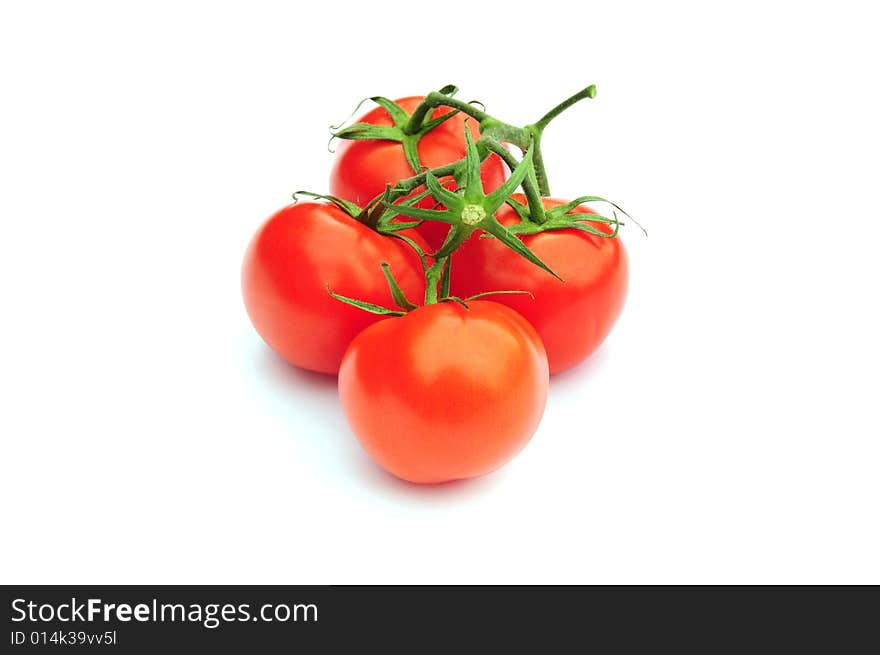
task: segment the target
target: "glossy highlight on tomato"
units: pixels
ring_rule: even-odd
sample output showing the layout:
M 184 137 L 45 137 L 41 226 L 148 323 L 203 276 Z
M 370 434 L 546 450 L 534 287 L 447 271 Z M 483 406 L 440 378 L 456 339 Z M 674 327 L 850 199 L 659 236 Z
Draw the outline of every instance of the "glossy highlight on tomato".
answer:
M 487 291 L 502 290 L 520 290 L 532 292 L 534 298 L 524 295 L 498 295 L 492 299 L 520 312 L 537 330 L 547 351 L 551 375 L 579 364 L 598 348 L 612 329 L 624 306 L 628 283 L 628 261 L 626 251 L 620 237 L 606 238 L 569 228 L 521 236 L 522 242 L 565 281 L 559 281 L 494 239 L 480 237 L 480 231 L 475 232 L 453 256 L 452 293 L 463 297 Z M 513 209 L 506 204 L 495 215 L 504 226 L 516 223 L 519 219 Z M 542 202 L 547 209 L 566 202 L 546 197 Z M 584 207 L 578 207 L 572 213 L 596 213 Z M 598 229 L 612 232 L 607 224 L 593 223 Z M 522 203 L 526 200 L 520 193 L 512 197 Z
M 487 474 L 507 462 L 525 446 L 536 431 L 546 403 L 549 375 L 545 350 L 533 327 L 512 309 L 490 301 L 472 301 L 467 309 L 453 302 L 426 305 L 398 318 L 389 318 L 376 323 L 357 336 L 345 354 L 339 373 L 339 390 L 342 407 L 353 431 L 364 448 L 383 468 L 402 479 L 418 483 L 437 483 Z
M 385 191 L 387 185 L 413 176 L 421 171 L 414 171 L 407 160 L 401 143 L 388 140 L 343 140 L 338 145 L 337 154 L 330 178 L 330 194 L 363 206 L 373 198 Z M 479 126 L 473 119 L 465 122 L 466 116 L 458 114 L 426 133 L 418 143 L 419 160 L 423 167 L 434 168 L 455 162 L 464 157 L 466 145 L 464 130 L 469 129 L 475 140 L 479 137 Z M 506 179 L 506 167 L 497 155 L 491 155 L 481 165 L 483 186 L 487 192 L 497 189 Z M 426 222 L 417 229 L 434 249 L 440 246 L 449 227 L 438 222 Z M 391 117 L 383 107 L 376 107 L 356 121 L 380 125 L 394 125 Z M 413 96 L 395 100 L 408 113 L 412 113 L 425 97 Z M 449 107 L 439 107 L 430 117 L 435 118 L 450 112 Z M 429 196 L 418 203 L 423 207 L 432 207 L 435 201 Z M 454 190 L 454 183 L 447 187 Z
M 314 202 L 303 202 L 285 207 L 270 217 L 254 236 L 245 255 L 242 270 L 242 290 L 246 309 L 257 332 L 276 353 L 293 365 L 322 373 L 335 374 L 346 349 L 357 334 L 382 318 L 333 299 L 328 291 L 382 305 L 390 304 L 392 298 L 380 265 L 387 263 L 404 292 L 411 298 L 419 299 L 424 296 L 425 284 L 421 264 L 414 250 L 400 239 L 379 234 L 356 220 L 334 205 Z M 427 247 L 419 235 L 407 230 L 407 235 L 422 247 Z

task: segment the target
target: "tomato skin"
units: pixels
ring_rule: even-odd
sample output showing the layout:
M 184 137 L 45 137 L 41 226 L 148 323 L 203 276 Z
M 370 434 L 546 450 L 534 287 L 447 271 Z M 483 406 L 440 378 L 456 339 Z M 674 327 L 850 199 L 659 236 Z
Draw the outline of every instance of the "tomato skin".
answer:
M 330 178 L 330 193 L 363 206 L 370 200 L 385 191 L 387 184 L 393 184 L 416 174 L 407 162 L 402 145 L 398 142 L 382 140 L 341 140 Z M 457 114 L 429 132 L 420 139 L 418 146 L 420 162 L 425 167 L 434 168 L 461 160 L 465 155 L 466 142 L 464 137 L 465 115 Z M 506 178 L 506 168 L 501 159 L 493 154 L 483 162 L 481 169 L 484 188 L 487 193 L 501 186 Z M 434 249 L 440 248 L 449 226 L 438 222 L 426 222 L 417 229 Z M 394 122 L 383 107 L 376 107 L 356 121 L 391 126 Z M 395 100 L 410 115 L 425 97 L 413 96 Z M 476 120 L 468 120 L 467 126 L 475 140 L 479 138 L 479 128 Z M 429 118 L 435 118 L 452 111 L 447 107 L 439 107 Z M 418 203 L 423 207 L 434 207 L 434 201 L 429 196 Z
M 546 401 L 549 376 L 545 351 L 534 329 L 519 314 L 495 302 L 475 301 L 466 309 L 450 301 L 421 307 L 400 318 L 391 318 L 373 325 L 356 337 L 344 356 L 339 375 L 340 400 L 352 430 L 366 451 L 386 470 L 403 479 L 418 483 L 437 483 L 487 474 L 507 462 L 527 444 L 538 426 Z
M 610 332 L 624 306 L 628 283 L 628 258 L 620 237 L 604 238 L 573 229 L 565 229 L 522 236 L 522 241 L 566 282 L 561 282 L 493 239 L 480 239 L 477 231 L 453 256 L 451 293 L 464 297 L 489 290 L 523 290 L 533 292 L 534 300 L 525 295 L 499 295 L 492 299 L 520 312 L 535 328 L 544 342 L 552 375 L 579 364 L 598 348 Z M 495 216 L 502 224 L 509 225 L 518 221 L 516 214 L 507 204 Z M 560 205 L 566 201 L 544 198 L 546 208 Z M 580 206 L 576 213 L 595 213 Z M 524 197 L 516 193 L 515 199 L 525 203 Z M 594 223 L 600 229 L 610 228 Z
M 336 293 L 383 306 L 393 306 L 393 301 L 381 268 L 382 262 L 387 263 L 400 286 L 411 300 L 418 301 L 424 296 L 425 286 L 421 265 L 416 253 L 400 239 L 381 235 L 360 223 L 335 206 L 322 203 L 303 202 L 285 207 L 269 217 L 253 238 L 245 255 L 242 270 L 242 288 L 245 305 L 254 327 L 268 345 L 285 360 L 298 367 L 323 373 L 336 374 L 346 348 L 359 332 L 382 318 L 338 301 L 329 295 L 327 285 Z M 424 248 L 422 238 L 411 232 L 407 234 Z

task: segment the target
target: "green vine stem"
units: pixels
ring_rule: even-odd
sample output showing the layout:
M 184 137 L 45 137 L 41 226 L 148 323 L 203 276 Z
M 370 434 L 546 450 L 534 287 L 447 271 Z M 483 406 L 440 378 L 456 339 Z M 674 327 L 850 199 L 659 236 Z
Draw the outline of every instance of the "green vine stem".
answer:
M 407 124 L 402 127 L 403 134 L 423 134 L 426 119 L 431 111 L 441 106 L 446 106 L 466 114 L 479 122 L 481 136 L 487 139 L 514 145 L 525 154 L 526 148 L 534 148 L 533 160 L 534 174 L 539 194 L 545 196 L 550 196 L 549 182 L 544 163 L 541 147 L 541 140 L 544 130 L 551 121 L 567 109 L 582 100 L 596 98 L 596 85 L 590 85 L 560 103 L 533 124 L 518 127 L 497 119 L 471 103 L 465 102 L 439 92 L 429 93 L 418 107 L 412 113 Z
M 377 95 L 371 99 L 387 109 L 394 119 L 394 127 L 381 127 L 358 123 L 335 133 L 339 138 L 370 138 L 398 140 L 403 143 L 409 160 L 415 170 L 418 163 L 414 147 L 416 136 L 422 136 L 451 115 L 460 112 L 477 121 L 480 129 L 480 137 L 476 144 L 482 161 L 491 154 L 499 156 L 512 171 L 518 165 L 517 160 L 503 144 L 508 143 L 518 148 L 525 155 L 531 153 L 531 162 L 522 185 L 529 207 L 528 217 L 523 218 L 539 225 L 546 224 L 546 213 L 540 198 L 550 196 L 550 187 L 541 148 L 543 132 L 550 122 L 570 107 L 585 99 L 596 97 L 596 85 L 589 85 L 566 99 L 554 107 L 533 124 L 517 127 L 492 116 L 474 102 L 466 102 L 453 97 L 457 89 L 454 85 L 449 85 L 438 91 L 429 93 L 410 115 L 386 98 Z M 395 204 L 426 183 L 427 172 L 420 167 L 416 175 L 398 182 L 369 203 L 358 219 L 369 226 L 384 232 L 394 232 L 419 224 L 415 221 L 404 224 L 391 222 L 398 213 Z M 463 159 L 432 170 L 431 174 L 436 178 L 453 177 L 460 183 L 467 160 Z M 428 120 L 433 110 L 442 106 L 448 107 L 453 110 L 437 119 Z M 380 130 L 397 132 L 387 135 Z
M 441 279 L 448 257 L 444 257 L 435 260 L 425 273 L 426 285 L 425 297 L 424 301 L 425 305 L 434 304 L 438 302 L 438 289 L 440 286 Z
M 532 169 L 523 181 L 522 186 L 527 199 L 531 219 L 537 223 L 543 223 L 546 221 L 545 212 L 535 177 L 534 171 Z M 499 156 L 505 163 L 511 171 L 515 169 L 519 162 L 515 158 L 501 143 L 490 139 L 485 139 L 485 143 L 488 149 Z
M 592 99 L 596 97 L 596 88 L 594 84 L 589 86 L 566 99 L 551 110 L 535 123 L 534 126 L 539 132 L 543 132 L 544 128 L 555 118 L 568 108 L 584 99 Z
M 451 84 L 437 92 L 429 93 L 409 116 L 393 102 L 380 96 L 371 98 L 392 114 L 395 125 L 391 128 L 358 123 L 335 133 L 338 138 L 397 140 L 403 144 L 405 150 L 412 151 L 418 139 L 452 115 L 461 112 L 479 123 L 480 137 L 475 143 L 469 130 L 465 128 L 466 154 L 461 160 L 433 169 L 424 169 L 410 151 L 406 155 L 417 174 L 389 186 L 363 208 L 331 196 L 308 194 L 334 203 L 353 217 L 379 232 L 403 239 L 419 253 L 426 282 L 424 305 L 453 300 L 467 307 L 466 302 L 489 294 L 463 299 L 449 295 L 452 253 L 477 230 L 492 237 L 557 278 L 562 280 L 525 245 L 518 236 L 552 230 L 572 228 L 602 237 L 615 238 L 621 224 L 615 211 L 612 218 L 590 213 L 569 213 L 584 202 L 605 202 L 628 217 L 617 205 L 597 196 L 582 196 L 571 202 L 548 209 L 544 207 L 543 198 L 549 195 L 549 184 L 541 150 L 541 139 L 548 124 L 565 110 L 584 99 L 596 97 L 595 85 L 590 85 L 557 105 L 533 124 L 518 127 L 499 120 L 471 102 L 464 102 L 451 96 L 456 90 Z M 450 226 L 443 246 L 429 256 L 402 232 L 427 220 L 438 221 Z M 330 293 L 339 300 L 374 313 L 398 316 L 417 307 L 402 294 L 387 265 L 382 266 L 397 309 L 384 308 Z M 501 187 L 486 194 L 483 188 L 480 171 L 481 163 L 493 153 L 501 158 L 512 173 Z M 494 216 L 503 203 L 510 205 L 520 218 L 520 223 L 504 227 Z M 450 107 L 453 111 L 428 121 L 431 112 L 441 106 Z M 437 202 L 433 210 L 418 206 L 418 202 L 429 195 Z M 514 200 L 511 196 L 521 185 L 528 205 Z M 503 144 L 511 144 L 523 152 L 522 160 L 518 160 Z M 454 192 L 443 185 L 454 180 L 458 188 Z M 524 293 L 519 291 L 504 291 L 499 293 Z M 601 230 L 593 224 L 604 224 Z M 400 221 L 401 216 L 412 220 Z
M 438 92 L 430 92 L 421 103 L 413 112 L 408 123 L 403 129 L 405 134 L 418 134 L 423 128 L 423 123 L 431 111 L 442 105 L 458 110 L 482 123 L 485 120 L 491 118 L 486 112 L 467 102 L 462 101 Z

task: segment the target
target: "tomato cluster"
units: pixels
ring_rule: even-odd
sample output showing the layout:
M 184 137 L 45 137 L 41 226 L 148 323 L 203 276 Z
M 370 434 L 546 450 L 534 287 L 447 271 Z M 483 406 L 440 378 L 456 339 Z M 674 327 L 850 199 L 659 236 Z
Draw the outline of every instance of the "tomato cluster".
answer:
M 541 132 L 555 115 L 582 98 L 593 97 L 595 88 L 590 86 L 531 125 L 517 129 L 454 97 L 454 86 L 438 92 L 400 99 L 372 98 L 379 106 L 335 135 L 342 140 L 330 178 L 331 194 L 316 201 L 299 201 L 274 213 L 257 232 L 246 251 L 242 272 L 243 301 L 256 330 L 277 354 L 296 367 L 338 376 L 340 400 L 354 434 L 377 463 L 396 476 L 416 483 L 437 483 L 483 475 L 494 470 L 516 455 L 534 435 L 545 407 L 550 375 L 577 365 L 595 351 L 609 333 L 624 305 L 628 279 L 627 255 L 618 234 L 619 222 L 582 205 L 600 198 L 589 196 L 570 202 L 550 198 L 539 147 Z M 524 154 L 520 161 L 511 152 L 516 147 Z

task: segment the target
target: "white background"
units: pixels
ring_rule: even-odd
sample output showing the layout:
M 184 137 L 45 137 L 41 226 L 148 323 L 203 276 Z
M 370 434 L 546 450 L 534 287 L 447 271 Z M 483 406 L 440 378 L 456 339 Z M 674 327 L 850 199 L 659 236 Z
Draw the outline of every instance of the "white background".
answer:
M 544 1 L 452 4 L 5 2 L 0 14 L 0 278 L 2 282 L 0 516 L 0 581 L 7 583 L 538 583 L 880 583 L 878 369 L 878 171 L 880 96 L 876 26 L 864 3 L 620 3 L 588 4 Z M 250 234 L 297 189 L 327 190 L 327 126 L 346 117 L 362 96 L 423 93 L 453 81 L 506 121 L 525 124 L 574 91 L 596 82 L 599 96 L 568 111 L 545 134 L 545 151 L 555 196 L 592 193 L 615 199 L 644 223 L 651 236 L 625 230 L 632 266 L 629 305 L 611 338 L 587 364 L 554 379 L 544 422 L 529 447 L 508 467 L 483 479 L 427 489 L 398 482 L 372 465 L 344 424 L 332 379 L 296 371 L 276 360 L 250 328 L 239 295 L 239 264 Z

